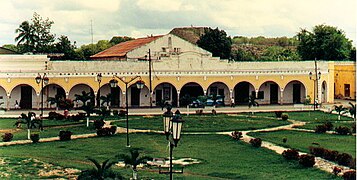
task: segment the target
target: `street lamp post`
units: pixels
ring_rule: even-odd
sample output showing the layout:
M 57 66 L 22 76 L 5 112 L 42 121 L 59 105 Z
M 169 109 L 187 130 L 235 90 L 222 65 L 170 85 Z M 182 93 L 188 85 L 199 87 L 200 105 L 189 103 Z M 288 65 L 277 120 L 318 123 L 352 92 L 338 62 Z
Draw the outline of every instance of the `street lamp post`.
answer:
M 166 137 L 170 144 L 170 169 L 170 180 L 174 179 L 173 178 L 173 171 L 172 160 L 173 148 L 176 147 L 180 139 L 183 121 L 179 110 L 176 111 L 174 117 L 173 114 L 171 111 L 171 107 L 167 107 L 167 111 L 163 114 L 164 134 L 166 135 Z
M 130 147 L 129 138 L 129 131 L 128 114 L 128 84 L 135 80 L 135 79 L 140 78 L 141 78 L 140 76 L 136 76 L 127 81 L 122 77 L 119 77 L 114 75 L 112 80 L 109 81 L 110 87 L 114 88 L 118 86 L 118 82 L 115 78 L 115 77 L 121 81 L 125 84 L 125 88 L 126 102 L 126 118 L 127 140 L 127 147 Z M 144 83 L 141 79 L 136 82 L 136 85 L 138 89 L 142 89 L 144 85 Z
M 46 73 L 43 73 L 45 74 L 41 76 L 39 73 L 38 75 L 35 79 L 36 83 L 39 84 L 41 83 L 41 116 L 43 116 L 43 93 L 44 95 L 43 90 L 44 84 L 47 85 L 49 81 L 49 79 L 46 75 Z
M 314 76 L 313 78 L 313 73 L 311 72 L 309 72 L 309 79 L 314 81 L 313 90 L 314 88 L 314 100 L 313 98 L 314 103 L 313 101 L 314 111 L 315 111 L 318 104 L 316 103 L 318 103 L 317 100 L 318 96 L 316 90 L 317 92 L 318 85 L 318 81 L 321 77 L 321 72 L 317 72 L 317 63 L 315 58 L 315 71 Z
M 98 73 L 97 76 L 98 85 L 97 100 L 97 105 L 100 109 L 101 104 L 100 106 L 100 86 L 102 78 L 102 74 L 100 73 Z

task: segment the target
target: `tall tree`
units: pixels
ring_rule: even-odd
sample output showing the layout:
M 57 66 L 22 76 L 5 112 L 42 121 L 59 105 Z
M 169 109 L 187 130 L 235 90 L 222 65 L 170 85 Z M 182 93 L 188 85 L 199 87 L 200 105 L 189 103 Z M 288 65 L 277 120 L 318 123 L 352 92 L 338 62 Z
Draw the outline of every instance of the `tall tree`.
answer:
M 223 58 L 221 59 L 226 59 L 230 58 L 232 42 L 231 43 L 231 38 L 227 36 L 226 32 L 217 28 L 215 29 L 213 29 L 209 28 L 205 30 L 205 34 L 201 36 L 197 43 L 198 46 L 206 50 L 211 52 L 213 56 Z
M 16 40 L 18 46 L 21 46 L 22 51 L 25 52 L 31 52 L 34 50 L 34 46 L 35 42 L 37 39 L 36 35 L 35 35 L 33 26 L 27 21 L 23 21 L 15 31 L 19 35 L 15 38 L 15 42 Z
M 63 53 L 65 55 L 62 58 L 62 59 L 71 60 L 71 59 L 74 60 L 79 58 L 79 56 L 77 52 L 75 51 L 76 47 L 74 43 L 73 45 L 70 40 L 69 40 L 67 36 L 66 36 L 63 35 L 58 38 L 58 42 L 54 44 L 55 48 L 55 52 L 59 53 Z
M 352 48 L 352 42 L 348 39 L 346 37 L 343 31 L 334 27 L 326 25 L 318 25 L 313 28 L 313 32 L 310 32 L 305 29 L 301 29 L 301 30 L 297 35 L 299 42 L 299 44 L 297 48 L 298 52 L 304 60 L 311 60 L 315 58 L 325 60 L 346 60 L 350 59 L 351 52 Z

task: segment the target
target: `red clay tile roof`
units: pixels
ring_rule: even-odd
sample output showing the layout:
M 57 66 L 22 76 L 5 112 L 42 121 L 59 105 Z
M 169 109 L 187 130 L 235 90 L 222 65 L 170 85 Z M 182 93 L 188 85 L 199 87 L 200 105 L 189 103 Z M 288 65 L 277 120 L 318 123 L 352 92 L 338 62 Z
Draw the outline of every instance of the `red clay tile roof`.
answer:
M 118 44 L 107 49 L 96 54 L 91 56 L 92 59 L 111 58 L 115 58 L 116 57 L 120 58 L 121 57 L 125 57 L 128 52 L 146 44 L 147 44 L 163 36 L 164 35 L 159 35 L 157 36 L 149 36 L 151 37 L 140 38 L 124 42 Z

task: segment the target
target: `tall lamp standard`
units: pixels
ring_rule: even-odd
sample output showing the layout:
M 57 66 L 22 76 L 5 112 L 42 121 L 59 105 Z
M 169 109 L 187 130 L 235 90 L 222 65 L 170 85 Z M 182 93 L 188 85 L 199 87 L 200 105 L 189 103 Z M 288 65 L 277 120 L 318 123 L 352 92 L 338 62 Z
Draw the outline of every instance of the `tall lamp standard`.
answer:
M 49 81 L 49 79 L 46 75 L 46 73 L 43 73 L 45 74 L 41 76 L 39 73 L 38 75 L 35 79 L 36 83 L 39 84 L 41 83 L 41 114 L 43 117 L 43 93 L 44 95 L 43 90 L 44 84 L 47 85 Z
M 97 105 L 100 109 L 101 104 L 100 106 L 100 86 L 102 78 L 102 74 L 100 73 L 98 73 L 97 76 L 98 85 L 97 100 Z
M 176 147 L 180 139 L 183 121 L 179 110 L 176 111 L 174 117 L 173 114 L 171 111 L 171 107 L 167 107 L 167 111 L 163 114 L 164 134 L 166 135 L 166 137 L 170 144 L 170 180 L 174 179 L 173 178 L 173 171 L 172 160 L 173 148 Z
M 119 76 L 114 75 L 112 80 L 109 81 L 110 87 L 114 88 L 118 86 L 118 82 L 115 78 L 119 79 L 121 81 L 125 84 L 125 88 L 126 102 L 126 120 L 127 138 L 127 147 L 130 147 L 129 138 L 129 131 L 128 114 L 128 84 L 135 80 L 135 79 L 140 78 L 141 78 L 140 76 L 136 76 L 127 81 L 122 77 L 117 77 Z M 144 83 L 141 79 L 136 82 L 136 85 L 138 89 L 142 89 L 144 87 Z
M 314 93 L 314 97 L 313 101 L 314 111 L 316 110 L 318 104 L 317 103 L 317 99 L 315 98 L 318 98 L 317 92 L 316 91 L 318 87 L 318 81 L 321 77 L 321 72 L 317 72 L 317 63 L 315 58 L 315 71 L 314 76 L 316 77 L 313 77 L 313 73 L 311 72 L 309 72 L 309 76 L 310 80 L 313 80 L 314 82 L 314 87 L 313 85 Z

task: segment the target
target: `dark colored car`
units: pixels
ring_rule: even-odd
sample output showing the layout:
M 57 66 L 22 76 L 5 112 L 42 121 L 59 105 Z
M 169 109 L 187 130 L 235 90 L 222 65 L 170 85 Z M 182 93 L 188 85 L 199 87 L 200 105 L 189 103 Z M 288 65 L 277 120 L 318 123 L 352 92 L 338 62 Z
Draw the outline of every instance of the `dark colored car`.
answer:
M 222 97 L 218 97 L 216 100 L 216 104 L 214 105 L 218 106 L 225 106 L 224 102 L 224 98 Z M 211 99 L 207 99 L 207 101 L 205 103 L 206 106 L 213 106 L 214 104 L 214 101 Z
M 204 107 L 204 103 L 198 100 L 193 100 L 189 105 L 189 107 L 199 108 L 203 108 Z

